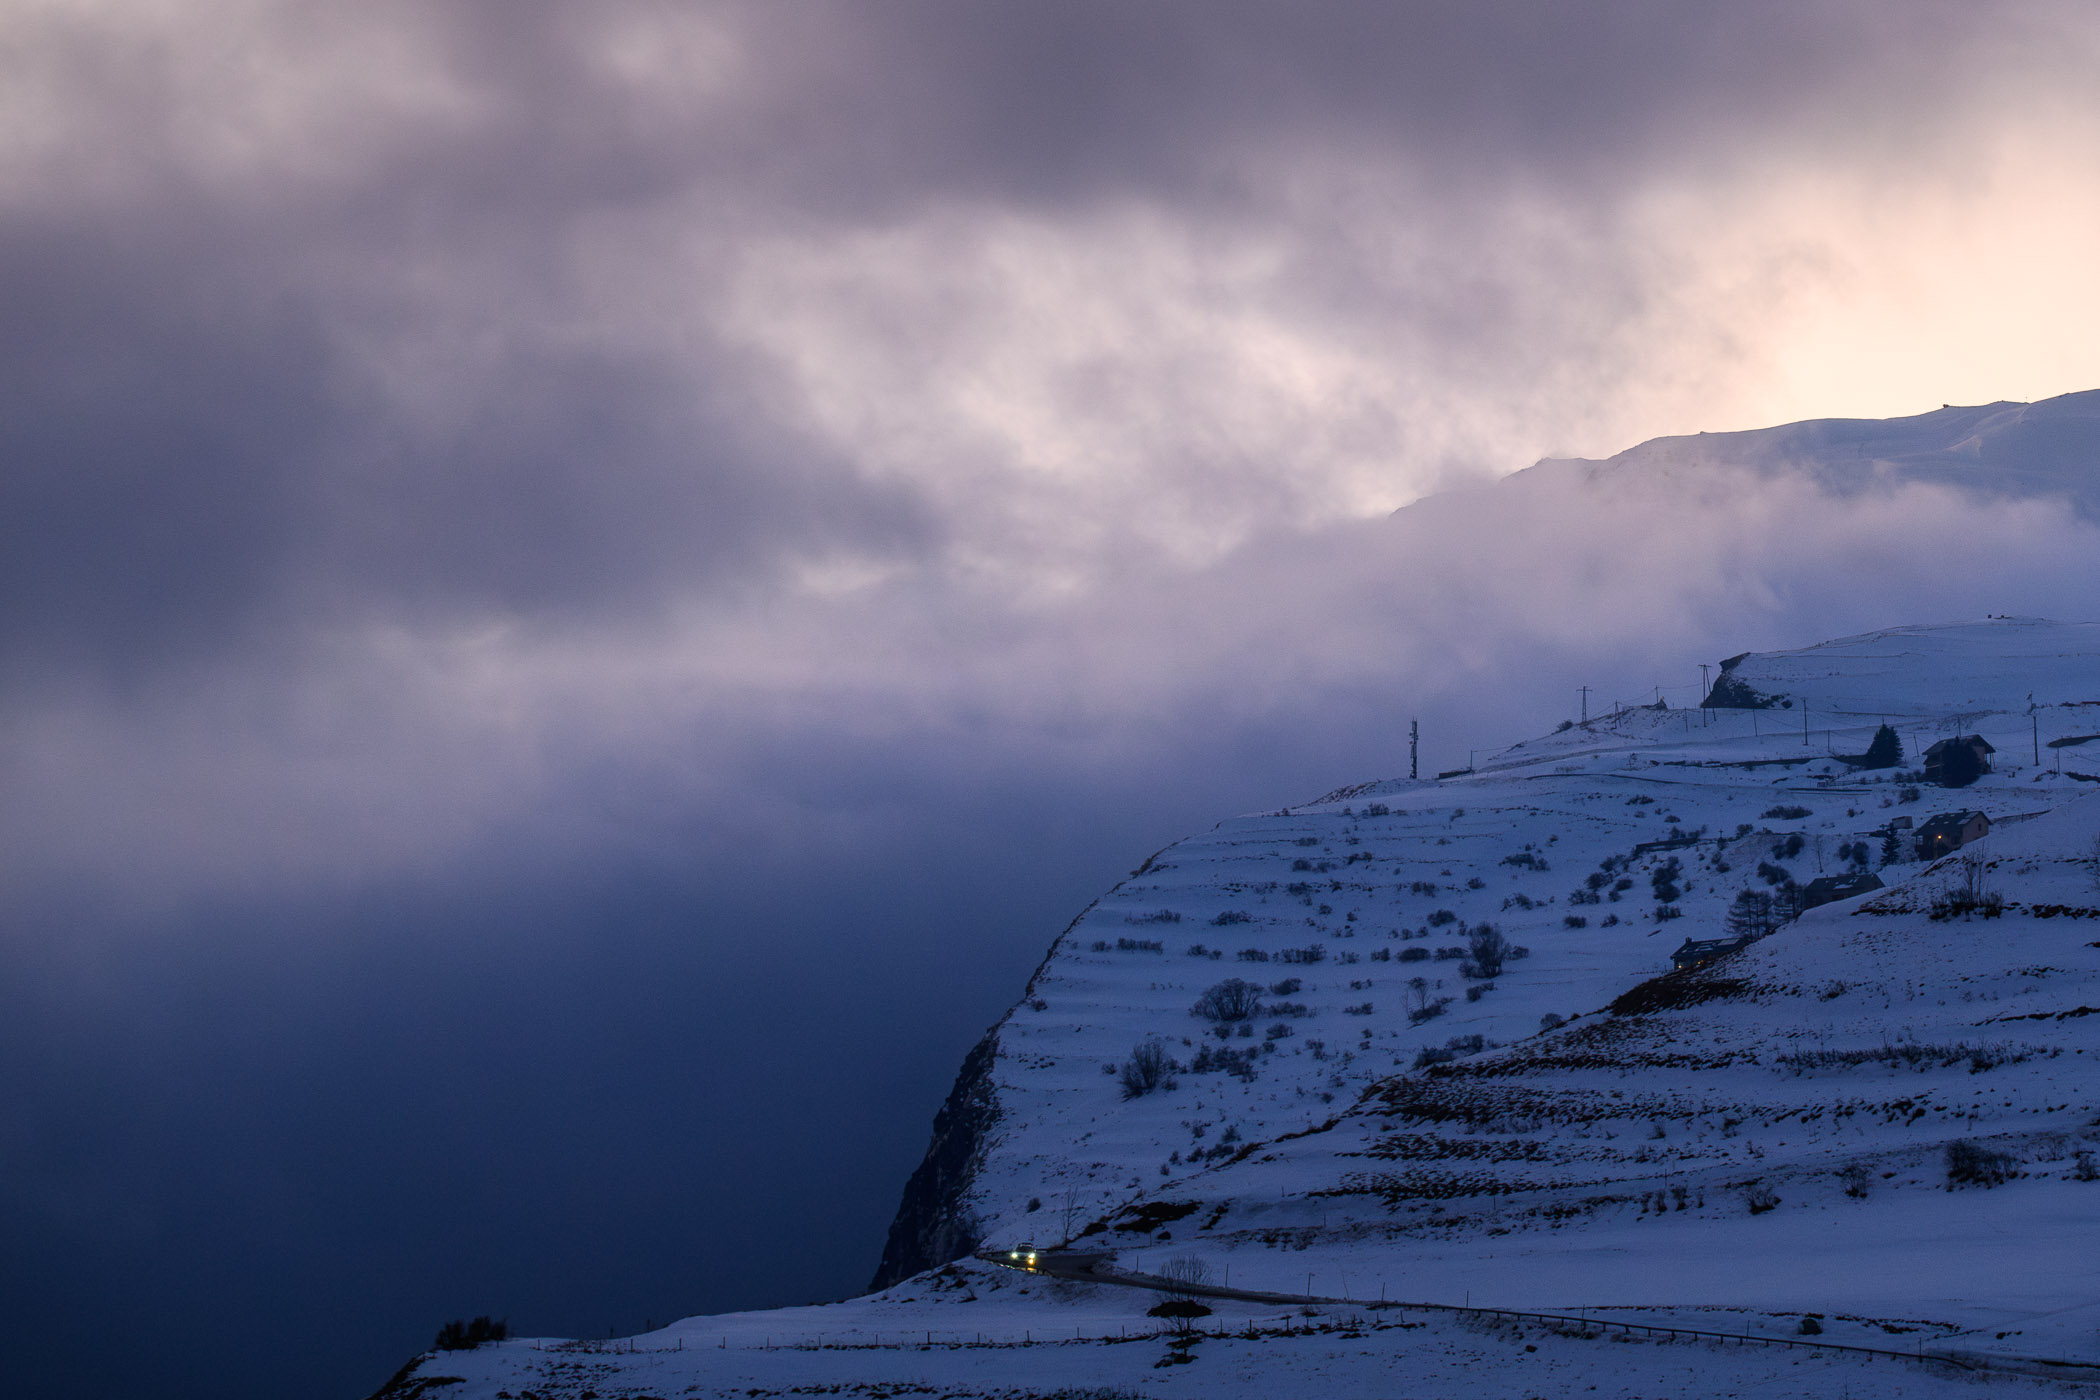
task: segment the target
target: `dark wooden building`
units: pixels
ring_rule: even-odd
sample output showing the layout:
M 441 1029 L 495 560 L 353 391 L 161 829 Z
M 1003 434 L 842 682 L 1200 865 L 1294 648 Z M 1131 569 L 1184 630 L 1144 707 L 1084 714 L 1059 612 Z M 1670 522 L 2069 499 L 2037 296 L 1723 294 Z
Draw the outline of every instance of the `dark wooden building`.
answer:
M 1918 826 L 1915 837 L 1915 850 L 1918 858 L 1929 860 L 1949 854 L 1989 834 L 1990 822 L 1986 815 L 1975 810 L 1938 814 Z
M 1687 938 L 1682 946 L 1671 955 L 1674 970 L 1689 971 L 1705 966 L 1748 945 L 1753 939 L 1748 933 L 1734 938 L 1701 940 Z
M 1871 871 L 1860 870 L 1851 873 L 1819 877 L 1810 881 L 1802 890 L 1801 906 L 1804 910 L 1881 889 L 1884 882 Z
M 1960 787 L 1981 774 L 1991 772 L 1994 747 L 1980 735 L 1973 734 L 1937 741 L 1924 751 L 1924 775 L 1927 782 Z M 1966 754 L 1952 754 L 1957 747 L 1967 750 Z

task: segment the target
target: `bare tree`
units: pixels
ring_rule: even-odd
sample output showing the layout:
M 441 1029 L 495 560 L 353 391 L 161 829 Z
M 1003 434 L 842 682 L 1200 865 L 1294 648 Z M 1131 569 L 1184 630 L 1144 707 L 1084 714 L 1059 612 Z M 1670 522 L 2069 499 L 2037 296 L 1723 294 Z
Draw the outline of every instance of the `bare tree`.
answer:
M 1209 1284 L 1212 1272 L 1206 1262 L 1196 1256 L 1182 1255 L 1168 1259 L 1160 1268 L 1159 1275 L 1168 1285 L 1166 1292 L 1170 1298 L 1187 1299 L 1195 1297 L 1198 1289 Z
M 1188 1333 L 1197 1318 L 1209 1315 L 1212 1309 L 1198 1300 L 1198 1291 L 1210 1282 L 1212 1272 L 1203 1261 L 1192 1256 L 1178 1256 L 1169 1260 L 1160 1268 L 1159 1275 L 1165 1283 L 1165 1299 L 1148 1310 L 1148 1315 L 1165 1319 L 1176 1333 Z
M 1510 951 L 1510 944 L 1498 928 L 1488 923 L 1482 923 L 1472 928 L 1467 934 L 1469 959 L 1482 979 L 1492 979 L 1500 974 Z

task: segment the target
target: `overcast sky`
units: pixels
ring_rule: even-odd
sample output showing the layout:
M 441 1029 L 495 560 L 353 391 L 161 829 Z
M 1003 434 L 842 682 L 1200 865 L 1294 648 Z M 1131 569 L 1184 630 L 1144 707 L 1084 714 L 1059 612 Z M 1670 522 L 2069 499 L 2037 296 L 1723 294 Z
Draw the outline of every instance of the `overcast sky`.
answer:
M 956 1063 L 1072 914 L 1155 847 L 1228 814 L 1403 770 L 1405 720 L 1419 714 L 1434 767 L 1551 723 L 1583 684 L 1636 699 L 1729 652 L 1992 610 L 2091 616 L 2089 530 L 2066 514 L 2012 506 L 1979 520 L 1934 494 L 1836 508 L 1778 487 L 1608 512 L 1485 489 L 1542 456 L 1608 455 L 1649 437 L 1829 415 L 1884 416 L 2100 387 L 2100 18 L 2083 3 L 1323 4 L 754 0 L 751 4 L 15 0 L 0 23 L 0 1130 L 7 1307 L 27 1322 L 41 1394 L 118 1395 L 214 1375 L 234 1394 L 363 1394 L 448 1317 L 492 1311 L 531 1331 L 579 1332 L 857 1289 Z M 145 1351 L 88 1364 L 71 1347 L 122 1315 Z

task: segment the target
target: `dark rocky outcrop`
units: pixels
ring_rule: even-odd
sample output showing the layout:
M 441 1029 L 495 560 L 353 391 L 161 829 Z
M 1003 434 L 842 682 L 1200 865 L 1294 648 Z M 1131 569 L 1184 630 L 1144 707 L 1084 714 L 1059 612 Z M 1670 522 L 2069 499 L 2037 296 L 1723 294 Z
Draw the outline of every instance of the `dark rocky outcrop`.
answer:
M 996 1026 L 966 1056 L 951 1092 L 935 1116 L 932 1137 L 924 1157 L 907 1182 L 871 1289 L 878 1290 L 971 1253 L 981 1241 L 980 1225 L 961 1204 L 978 1164 L 988 1134 L 999 1115 L 991 1071 L 998 1047 Z
M 1782 697 L 1761 693 L 1733 674 L 1735 667 L 1752 654 L 1743 653 L 1723 660 L 1720 664 L 1720 674 L 1709 692 L 1702 700 L 1702 708 L 1759 709 L 1770 708 L 1781 701 Z

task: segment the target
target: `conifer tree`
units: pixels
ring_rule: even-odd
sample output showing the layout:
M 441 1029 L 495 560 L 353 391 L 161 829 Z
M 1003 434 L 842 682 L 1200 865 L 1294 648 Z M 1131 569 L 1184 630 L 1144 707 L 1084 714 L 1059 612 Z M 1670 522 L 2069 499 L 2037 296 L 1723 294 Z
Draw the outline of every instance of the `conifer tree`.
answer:
M 1870 769 L 1890 768 L 1899 765 L 1903 756 L 1901 740 L 1893 728 L 1884 723 L 1877 730 L 1865 753 L 1861 766 Z

